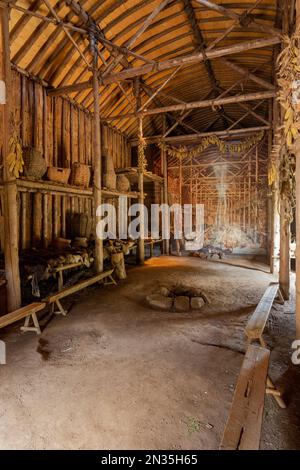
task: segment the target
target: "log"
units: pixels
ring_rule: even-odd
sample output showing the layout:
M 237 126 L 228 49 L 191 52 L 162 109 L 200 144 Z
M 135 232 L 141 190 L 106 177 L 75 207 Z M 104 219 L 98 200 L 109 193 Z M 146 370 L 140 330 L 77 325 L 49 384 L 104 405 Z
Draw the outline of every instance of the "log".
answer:
M 10 175 L 7 165 L 7 158 L 9 151 L 9 141 L 11 129 L 9 124 L 10 120 L 11 106 L 11 76 L 10 55 L 9 32 L 9 11 L 6 4 L 0 6 L 0 27 L 1 31 L 0 38 L 0 79 L 5 82 L 6 90 L 6 104 L 0 105 L 3 109 L 1 115 L 1 127 L 3 131 L 3 162 L 4 184 L 4 193 L 3 197 L 4 205 L 4 233 L 5 237 L 4 244 L 5 269 L 7 281 L 7 296 L 8 310 L 13 311 L 19 308 L 21 304 L 21 295 L 19 265 L 18 237 L 19 227 L 17 196 L 17 188 L 15 178 Z
M 43 247 L 46 248 L 47 248 L 49 243 L 48 232 L 48 196 L 47 194 L 43 194 L 43 213 L 42 211 L 43 217 Z
M 96 43 L 95 38 L 92 38 L 91 43 L 91 47 L 93 54 L 93 86 L 94 108 L 94 139 L 93 143 L 94 151 L 94 185 L 93 189 L 94 199 L 95 234 L 95 268 L 97 273 L 103 272 L 103 240 L 98 238 L 96 229 L 98 224 L 102 219 L 96 215 L 97 209 L 101 204 L 102 200 L 101 193 L 101 133 L 100 110 L 99 93 L 98 66 L 98 56 L 96 50 Z
M 300 242 L 299 244 L 300 238 L 300 147 L 298 147 L 296 154 L 296 171 L 295 169 L 296 177 L 296 239 L 298 242 L 296 248 L 296 338 L 300 340 Z M 296 28 L 299 28 L 300 24 L 300 0 L 296 0 Z
M 34 194 L 34 199 L 33 220 L 33 243 L 35 247 L 36 247 L 40 246 L 41 242 L 42 226 L 42 216 L 41 218 L 42 210 L 42 193 L 38 192 Z
M 289 203 L 286 199 L 285 195 L 280 194 L 280 256 L 279 275 L 279 279 L 280 289 L 284 300 L 289 300 L 290 294 L 290 244 L 291 240 L 290 221 L 286 217 L 289 207 Z M 285 0 L 283 7 L 283 34 L 288 35 L 290 27 L 288 16 L 289 12 L 287 1 Z M 284 124 L 285 109 L 281 106 L 280 113 L 280 125 Z
M 123 280 L 127 278 L 125 266 L 124 256 L 123 252 L 120 253 L 112 253 L 111 256 L 111 261 L 112 265 L 114 268 L 114 272 L 117 278 L 121 280 Z
M 270 47 L 280 43 L 281 39 L 277 36 L 275 37 L 259 39 L 244 42 L 230 46 L 207 51 L 205 54 L 201 52 L 182 57 L 159 62 L 155 64 L 147 64 L 140 67 L 127 69 L 117 73 L 111 73 L 104 78 L 100 78 L 100 84 L 105 85 L 147 74 L 170 69 L 183 65 L 192 65 L 199 62 L 202 62 L 207 59 L 213 59 L 229 55 L 241 53 L 250 50 L 259 48 Z M 49 96 L 57 96 L 83 90 L 88 89 L 93 87 L 92 80 L 87 80 L 87 81 L 55 89 L 49 89 L 48 92 Z
M 246 94 L 236 95 L 223 98 L 218 98 L 214 99 L 197 101 L 188 103 L 177 104 L 145 110 L 142 112 L 143 116 L 153 115 L 172 112 L 185 111 L 193 109 L 202 109 L 211 107 L 212 108 L 219 107 L 224 105 L 231 104 L 243 103 L 249 101 L 253 101 L 269 99 L 276 97 L 276 91 L 265 91 L 259 92 Z M 115 120 L 131 118 L 135 117 L 135 113 L 129 113 L 127 114 L 105 118 L 106 121 L 111 121 Z
M 163 181 L 163 202 L 164 204 L 168 204 L 168 172 L 167 159 L 167 155 L 166 151 L 162 149 L 161 152 L 162 169 Z M 170 252 L 170 243 L 168 239 L 164 240 L 164 254 L 168 255 Z M 166 131 L 166 119 L 164 115 L 163 118 L 163 135 Z
M 185 144 L 187 142 L 196 142 L 200 140 L 204 137 L 212 136 L 224 137 L 237 136 L 241 137 L 245 134 L 252 134 L 260 132 L 269 130 L 271 126 L 262 126 L 260 127 L 256 127 L 237 129 L 233 129 L 229 131 L 204 132 L 202 133 L 181 135 L 177 136 L 166 137 L 162 139 L 161 135 L 145 137 L 144 138 L 147 144 L 160 143 L 162 140 L 167 143 L 181 143 Z M 138 146 L 138 139 L 132 139 L 130 142 L 131 147 L 135 147 Z

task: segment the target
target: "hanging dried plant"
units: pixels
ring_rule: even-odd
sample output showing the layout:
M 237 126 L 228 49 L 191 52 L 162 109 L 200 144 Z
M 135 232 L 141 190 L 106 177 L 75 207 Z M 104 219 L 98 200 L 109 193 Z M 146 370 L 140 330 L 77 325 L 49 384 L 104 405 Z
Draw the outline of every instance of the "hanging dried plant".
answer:
M 201 142 L 197 147 L 189 148 L 185 146 L 182 146 L 178 148 L 169 146 L 163 143 L 159 143 L 158 145 L 161 149 L 166 151 L 170 156 L 178 158 L 192 158 L 197 156 L 211 145 L 216 145 L 219 149 L 222 154 L 229 153 L 239 154 L 244 153 L 248 151 L 253 147 L 263 140 L 265 133 L 263 131 L 253 136 L 248 138 L 243 141 L 239 143 L 235 144 L 231 144 L 224 141 L 220 139 L 215 135 L 204 137 Z
M 147 168 L 147 162 L 145 154 L 145 150 L 147 145 L 143 135 L 143 122 L 142 118 L 139 118 L 139 136 L 138 155 L 138 167 L 140 171 L 145 172 Z
M 279 89 L 278 100 L 284 110 L 284 114 L 283 131 L 286 144 L 289 150 L 293 151 L 295 143 L 300 136 L 300 74 L 300 30 L 298 30 L 290 37 L 286 35 L 283 38 L 284 47 L 277 60 L 278 80 Z
M 147 163 L 145 153 L 146 145 L 147 147 L 145 139 L 143 137 L 139 139 L 138 152 L 138 166 L 141 171 L 145 172 L 147 168 Z
M 293 221 L 294 213 L 294 209 L 296 206 L 296 198 L 295 189 L 296 185 L 295 178 L 295 156 L 289 152 L 287 146 L 283 146 L 282 149 L 282 153 L 280 161 L 279 176 L 279 188 L 281 196 L 281 200 L 285 200 L 285 204 L 283 206 L 285 209 L 285 220 L 290 223 Z
M 300 30 L 298 29 L 291 37 L 287 35 L 283 36 L 283 41 L 284 47 L 277 60 L 277 79 L 279 87 L 278 100 L 283 110 L 283 124 L 280 128 L 276 129 L 275 136 L 275 143 L 271 155 L 271 164 L 269 170 L 269 185 L 279 189 L 281 196 L 281 200 L 286 202 L 284 205 L 286 213 L 284 218 L 290 223 L 293 219 L 293 210 L 295 206 L 295 152 L 300 143 L 300 41 Z
M 19 178 L 20 173 L 23 173 L 24 162 L 23 157 L 23 153 L 21 141 L 15 129 L 9 141 L 9 146 L 10 150 L 7 159 L 9 173 L 15 177 L 15 178 Z

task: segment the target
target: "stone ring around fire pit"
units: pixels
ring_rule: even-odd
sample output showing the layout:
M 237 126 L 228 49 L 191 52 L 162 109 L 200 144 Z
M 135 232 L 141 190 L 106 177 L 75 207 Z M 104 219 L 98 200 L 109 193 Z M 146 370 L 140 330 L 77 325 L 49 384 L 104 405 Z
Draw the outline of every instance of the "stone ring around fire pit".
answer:
M 147 296 L 146 300 L 149 306 L 153 309 L 163 311 L 187 313 L 192 310 L 200 310 L 208 301 L 205 295 L 197 288 L 193 288 L 185 286 L 178 285 L 174 286 L 161 286 L 156 293 Z

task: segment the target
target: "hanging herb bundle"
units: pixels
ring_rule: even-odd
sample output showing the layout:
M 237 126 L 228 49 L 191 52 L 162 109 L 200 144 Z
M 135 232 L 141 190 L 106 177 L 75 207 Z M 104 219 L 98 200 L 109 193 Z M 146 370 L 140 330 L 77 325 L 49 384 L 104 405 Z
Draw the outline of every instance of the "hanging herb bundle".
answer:
M 24 165 L 22 145 L 19 137 L 16 130 L 14 130 L 12 135 L 9 140 L 9 148 L 10 148 L 8 156 L 7 155 L 8 169 L 10 174 L 17 178 L 19 177 L 20 173 L 23 173 L 23 169 Z
M 145 157 L 146 142 L 144 138 L 143 137 L 139 139 L 138 152 L 138 165 L 139 169 L 143 171 L 143 172 L 146 171 L 147 166 L 146 155 Z
M 278 100 L 284 110 L 284 117 L 283 132 L 285 137 L 285 141 L 289 150 L 293 152 L 295 143 L 300 138 L 300 80 L 300 30 L 298 30 L 290 37 L 286 35 L 283 38 L 284 47 L 277 60 L 278 76 L 278 83 L 279 87 Z
M 295 156 L 289 153 L 287 146 L 283 146 L 281 155 L 279 172 L 280 176 L 279 183 L 279 188 L 282 200 L 285 200 L 286 204 L 283 205 L 286 211 L 285 216 L 286 222 L 287 220 L 290 224 L 293 220 L 293 210 L 296 206 L 295 183 Z
M 145 154 L 146 144 L 146 140 L 144 139 L 143 132 L 143 122 L 141 117 L 139 120 L 139 135 L 138 154 L 138 167 L 140 171 L 145 172 L 147 168 L 147 162 Z
M 200 143 L 197 147 L 189 148 L 185 146 L 176 147 L 172 147 L 162 143 L 157 144 L 161 149 L 166 151 L 171 157 L 182 158 L 191 158 L 195 157 L 212 145 L 216 145 L 219 149 L 222 154 L 229 153 L 240 154 L 246 152 L 263 140 L 264 136 L 264 131 L 261 132 L 251 137 L 245 139 L 241 142 L 233 144 L 224 141 L 214 135 L 208 136 L 203 138 Z
M 278 96 L 278 100 L 283 110 L 283 123 L 282 127 L 276 130 L 275 141 L 271 157 L 272 161 L 269 173 L 269 184 L 279 184 L 281 199 L 286 201 L 286 220 L 290 223 L 293 219 L 293 210 L 295 206 L 295 154 L 296 150 L 300 145 L 300 30 L 297 30 L 291 37 L 287 35 L 283 36 L 283 41 L 284 47 L 277 60 L 277 72 L 279 89 Z M 278 175 L 273 172 L 277 169 Z M 270 171 L 272 175 L 270 178 Z

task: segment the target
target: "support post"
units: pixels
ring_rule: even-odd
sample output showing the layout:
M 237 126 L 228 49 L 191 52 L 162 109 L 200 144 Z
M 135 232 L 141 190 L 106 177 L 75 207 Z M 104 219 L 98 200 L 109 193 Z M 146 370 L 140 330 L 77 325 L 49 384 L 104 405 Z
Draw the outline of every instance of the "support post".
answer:
M 300 340 L 300 149 L 296 155 L 296 243 L 297 241 L 296 248 L 296 338 Z M 300 0 L 296 0 L 296 29 L 300 27 Z
M 103 240 L 97 236 L 97 225 L 101 220 L 101 218 L 97 216 L 97 209 L 101 204 L 102 200 L 101 195 L 101 129 L 99 105 L 99 86 L 100 86 L 98 78 L 98 63 L 97 46 L 95 36 L 91 33 L 90 40 L 90 45 L 93 56 L 93 86 L 94 108 L 94 137 L 93 141 L 94 159 L 94 180 L 93 185 L 95 228 L 95 269 L 97 273 L 103 272 Z
M 278 183 L 274 183 L 272 191 L 272 213 L 273 217 L 272 230 L 272 255 L 271 274 L 279 274 L 279 266 L 280 244 L 280 225 L 279 204 Z M 279 116 L 278 102 L 274 100 L 273 105 L 273 128 L 276 132 Z M 277 136 L 273 135 L 275 145 Z M 278 162 L 275 163 L 278 165 Z
M 287 201 L 281 198 L 280 205 L 280 255 L 279 278 L 279 284 L 282 295 L 285 300 L 289 300 L 290 292 L 290 225 L 289 220 L 286 219 L 286 209 Z
M 165 150 L 161 150 L 161 155 L 163 174 L 163 192 L 164 196 L 163 201 L 164 204 L 168 204 L 168 175 L 167 158 L 167 154 Z M 165 240 L 164 243 L 164 254 L 169 255 L 170 251 L 170 244 L 169 240 Z M 166 117 L 167 116 L 163 115 L 163 135 L 165 134 L 166 130 Z
M 290 222 L 287 218 L 288 202 L 284 196 L 280 195 L 280 256 L 279 279 L 279 284 L 282 296 L 283 296 L 284 300 L 289 300 L 290 294 Z M 289 8 L 288 3 L 289 2 L 285 1 L 283 11 L 283 33 L 288 35 L 289 33 L 290 20 L 289 17 Z M 285 109 L 281 106 L 280 113 L 280 123 L 284 122 Z
M 9 9 L 5 4 L 1 4 L 0 9 L 0 27 L 1 31 L 0 38 L 0 79 L 5 85 L 5 93 L 1 100 L 1 126 L 3 133 L 3 178 L 4 188 L 3 192 L 4 198 L 4 247 L 5 271 L 7 282 L 7 303 L 9 312 L 18 309 L 21 305 L 21 294 L 19 264 L 18 238 L 19 226 L 17 196 L 17 187 L 15 177 L 10 174 L 7 162 L 7 157 L 9 153 L 9 142 L 11 131 L 11 124 L 10 120 L 11 112 L 11 74 L 10 55 L 9 32 Z
M 140 236 L 138 240 L 138 244 L 137 259 L 139 264 L 143 265 L 145 261 L 145 239 L 144 241 L 145 226 L 144 213 L 142 209 L 140 212 Z M 138 124 L 138 137 L 141 146 L 143 137 L 143 122 L 142 117 L 137 114 L 138 110 L 141 106 L 140 83 L 139 77 L 134 80 L 134 91 L 136 103 L 136 112 Z M 139 153 L 138 158 L 138 186 L 139 196 L 138 201 L 141 208 L 144 204 L 144 168 L 143 163 L 145 163 L 141 161 L 141 156 Z

